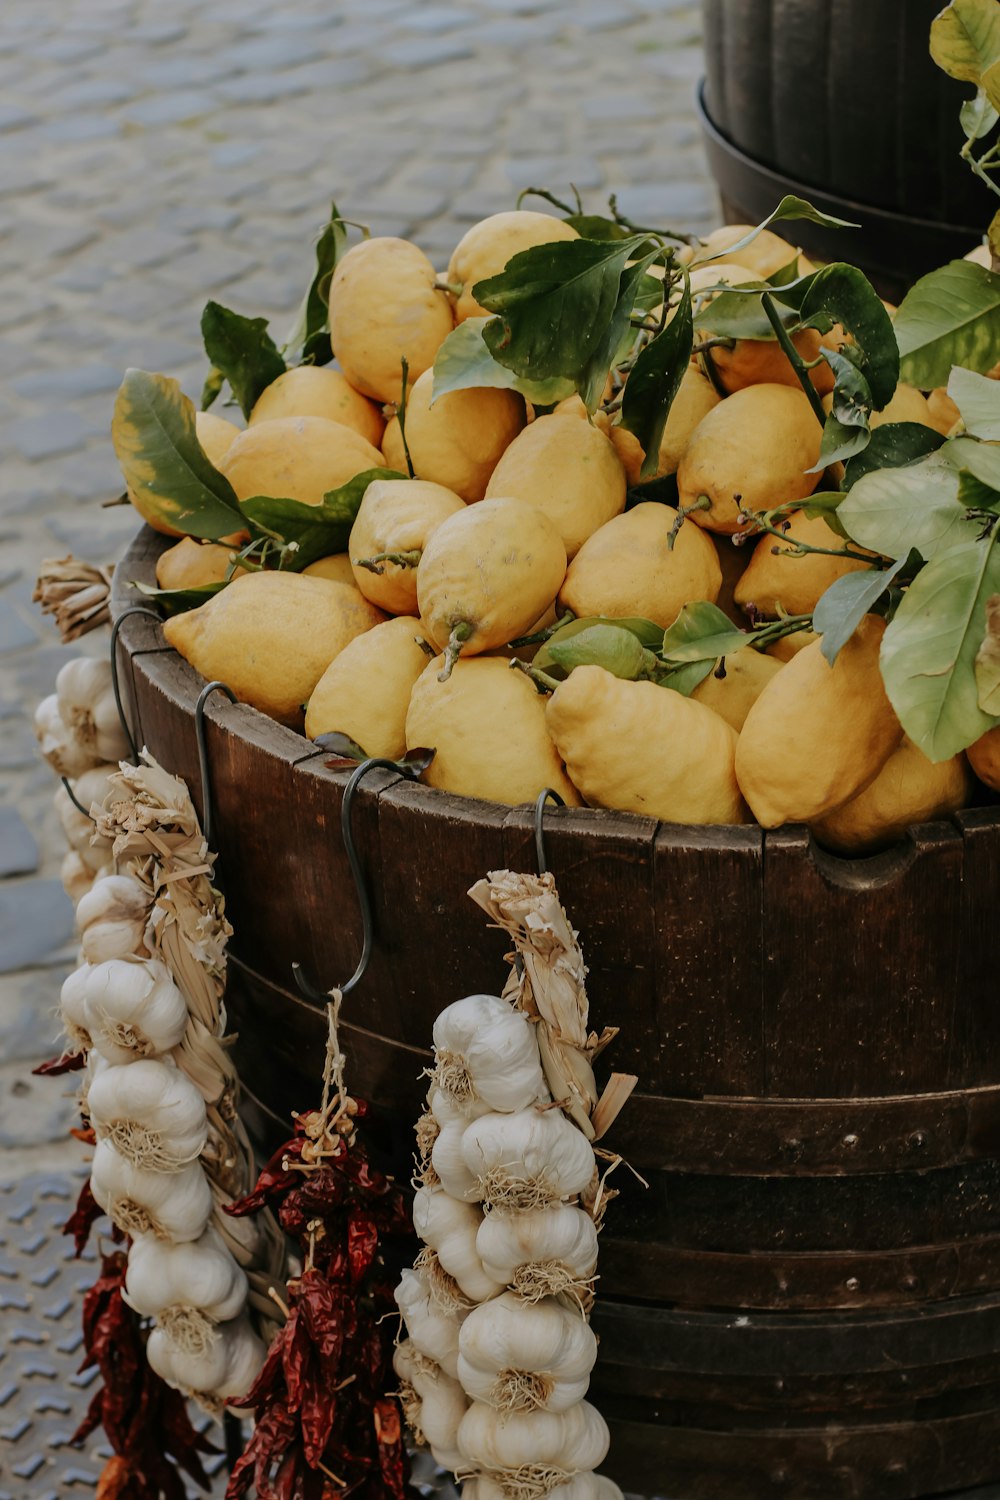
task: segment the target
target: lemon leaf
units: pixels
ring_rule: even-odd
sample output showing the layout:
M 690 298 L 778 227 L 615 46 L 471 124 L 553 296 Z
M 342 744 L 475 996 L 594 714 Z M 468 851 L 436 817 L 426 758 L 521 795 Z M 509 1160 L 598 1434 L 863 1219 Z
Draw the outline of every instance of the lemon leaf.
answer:
M 960 367 L 954 367 L 948 381 L 947 392 L 958 408 L 968 435 L 987 441 L 1000 441 L 1000 382 Z
M 708 257 L 699 257 L 699 265 L 717 259 L 738 260 L 738 252 L 753 242 L 759 234 L 776 222 L 790 220 L 806 220 L 830 228 L 859 228 L 858 224 L 823 213 L 806 200 L 794 195 L 785 195 L 769 216 L 734 243 Z
M 1000 59 L 1000 9 L 994 0 L 953 0 L 932 22 L 930 32 L 930 52 L 933 59 L 949 76 L 979 85 L 985 72 Z
M 145 583 L 134 581 L 131 586 L 144 596 L 160 605 L 168 616 L 195 609 L 226 587 L 229 580 L 215 582 L 175 589 L 161 589 Z
M 941 447 L 945 439 L 941 434 L 921 423 L 913 422 L 884 423 L 873 430 L 868 444 L 864 451 L 849 459 L 845 467 L 843 489 L 848 492 L 856 482 L 866 474 L 876 470 L 901 467 L 927 456 Z
M 673 317 L 663 330 L 641 350 L 625 385 L 622 406 L 621 425 L 636 436 L 645 453 L 640 478 L 654 476 L 658 465 L 660 444 L 671 407 L 679 389 L 683 375 L 690 361 L 693 342 L 692 306 L 689 281 L 685 275 L 684 290 Z
M 684 605 L 672 625 L 663 633 L 661 652 L 667 666 L 677 666 L 704 660 L 713 661 L 721 656 L 729 654 L 751 643 L 752 637 L 749 632 L 740 629 L 716 606 L 706 601 L 696 601 Z
M 572 395 L 575 389 L 574 382 L 563 377 L 540 380 L 525 379 L 495 360 L 483 337 L 483 330 L 491 320 L 487 318 L 468 318 L 447 336 L 439 348 L 434 363 L 432 405 L 445 393 L 471 388 L 490 388 L 515 390 L 537 405 L 550 405 Z
M 899 354 L 893 324 L 881 300 L 863 273 L 849 264 L 837 262 L 825 266 L 809 279 L 798 307 L 802 325 L 819 327 L 822 332 L 839 322 L 854 341 L 837 358 L 855 364 L 870 388 L 871 404 L 880 411 L 893 396 L 899 377 Z M 841 366 L 828 358 L 834 369 L 840 385 Z
M 243 519 L 235 493 L 226 478 L 211 465 L 196 436 L 194 404 L 183 394 L 177 381 L 162 375 L 129 368 L 116 397 L 111 430 L 113 446 L 129 488 L 158 519 L 181 533 L 215 541 L 242 528 Z
M 889 588 L 908 561 L 908 557 L 901 557 L 888 569 L 857 572 L 842 576 L 829 586 L 818 601 L 813 613 L 813 629 L 823 637 L 821 651 L 830 664 L 834 663 L 839 652 L 855 632 L 864 617 Z
M 252 409 L 263 390 L 287 370 L 285 362 L 267 331 L 267 321 L 262 318 L 246 318 L 211 300 L 203 311 L 201 325 L 204 347 L 213 367 L 209 380 L 214 385 L 219 372 L 225 377 L 246 418 Z
M 346 550 L 352 527 L 365 492 L 370 484 L 379 479 L 406 479 L 405 475 L 391 469 L 379 467 L 363 471 L 342 486 L 327 493 L 319 505 L 311 505 L 286 497 L 255 496 L 242 501 L 242 513 L 258 529 L 293 546 L 282 560 L 284 570 L 298 572 L 320 558 Z
M 994 527 L 990 537 L 962 542 L 932 558 L 909 586 L 881 643 L 881 668 L 886 691 L 907 735 L 935 762 L 950 758 L 995 726 L 996 720 L 980 707 L 975 661 L 987 629 L 987 603 L 1000 589 L 1000 556 Z
M 912 546 L 927 560 L 978 534 L 982 526 L 967 518 L 965 507 L 959 502 L 959 474 L 943 449 L 903 468 L 875 470 L 857 479 L 836 512 L 840 521 L 854 541 L 891 559 L 906 556 Z
M 893 325 L 900 354 L 900 379 L 927 391 L 947 383 L 954 364 L 979 372 L 989 370 L 1000 358 L 1000 276 L 973 262 L 958 259 L 928 274 L 915 283 L 897 310 Z
M 329 335 L 329 288 L 337 263 L 347 244 L 347 229 L 333 201 L 329 219 L 318 237 L 316 247 L 316 270 L 284 343 L 284 354 L 293 360 L 299 359 L 319 365 L 329 363 L 333 356 Z
M 610 623 L 590 625 L 560 640 L 549 640 L 547 656 L 568 675 L 575 667 L 583 665 L 597 665 L 620 679 L 634 681 L 640 679 L 648 654 L 634 634 L 626 628 Z

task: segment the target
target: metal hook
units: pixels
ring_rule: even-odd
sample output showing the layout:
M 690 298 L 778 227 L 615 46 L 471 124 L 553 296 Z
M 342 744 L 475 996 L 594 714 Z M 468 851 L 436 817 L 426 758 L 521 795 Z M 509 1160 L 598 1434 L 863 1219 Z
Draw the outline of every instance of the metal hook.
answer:
M 95 821 L 87 808 L 85 808 L 76 795 L 73 787 L 67 777 L 63 776 L 60 779 L 63 787 L 72 803 L 77 809 L 92 822 Z
M 565 803 L 563 798 L 551 788 L 545 788 L 538 795 L 535 805 L 534 835 L 537 866 L 539 875 L 545 875 L 548 870 L 545 853 L 543 821 L 546 803 L 551 800 L 557 806 L 564 807 Z
M 148 606 L 132 605 L 125 609 L 117 618 L 112 627 L 110 639 L 110 659 L 114 697 L 121 728 L 127 739 L 131 750 L 131 760 L 134 765 L 139 763 L 139 751 L 126 717 L 121 695 L 117 658 L 117 645 L 120 629 L 126 619 L 137 614 L 144 614 L 162 624 L 162 618 L 159 612 Z
M 358 785 L 370 770 L 377 768 L 399 771 L 412 779 L 419 773 L 391 759 L 372 757 L 359 764 L 351 776 L 345 789 L 341 811 L 341 832 L 359 902 L 363 931 L 362 953 L 354 973 L 346 983 L 338 987 L 341 995 L 346 995 L 361 981 L 370 961 L 374 937 L 374 927 L 371 902 L 354 840 L 351 814 L 354 797 Z M 302 995 L 313 1002 L 325 1004 L 329 1001 L 331 990 L 319 990 L 306 979 L 299 963 L 293 963 L 292 970 L 296 985 Z
M 226 683 L 220 680 L 215 680 L 206 684 L 199 695 L 194 712 L 197 751 L 200 777 L 202 804 L 202 831 L 205 842 L 211 848 L 212 816 L 212 800 L 208 764 L 206 735 L 204 719 L 206 702 L 213 692 L 220 691 L 226 694 L 231 704 L 237 702 L 236 696 Z

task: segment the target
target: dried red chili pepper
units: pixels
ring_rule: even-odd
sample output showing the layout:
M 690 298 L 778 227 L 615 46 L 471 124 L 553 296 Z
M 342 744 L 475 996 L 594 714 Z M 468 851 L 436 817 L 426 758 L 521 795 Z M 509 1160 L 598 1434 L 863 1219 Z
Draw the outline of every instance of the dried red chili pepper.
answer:
M 33 1076 L 60 1076 L 67 1073 L 82 1070 L 86 1063 L 86 1055 L 83 1051 L 74 1053 L 64 1053 L 57 1057 L 50 1059 L 31 1070 Z
M 73 1237 L 76 1259 L 81 1256 L 89 1240 L 91 1228 L 103 1212 L 93 1197 L 88 1176 L 81 1189 L 74 1211 L 62 1227 L 61 1232 Z

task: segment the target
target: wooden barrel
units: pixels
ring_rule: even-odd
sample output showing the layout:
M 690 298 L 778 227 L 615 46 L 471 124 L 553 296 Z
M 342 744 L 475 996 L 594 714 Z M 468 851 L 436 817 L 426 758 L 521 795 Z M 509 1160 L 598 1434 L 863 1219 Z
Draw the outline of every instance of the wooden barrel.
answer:
M 546 817 L 546 855 L 585 950 L 594 1025 L 620 1024 L 612 1062 L 641 1076 L 639 1090 L 606 1143 L 625 1156 L 603 1240 L 595 1325 L 602 1339 L 591 1391 L 615 1433 L 608 1469 L 628 1491 L 692 1500 L 771 1500 L 777 1496 L 912 1500 L 1000 1480 L 1000 928 L 995 915 L 1000 867 L 1000 808 L 984 805 L 912 830 L 900 846 L 870 859 L 839 859 L 816 848 L 803 828 L 692 828 L 588 809 L 551 811 Z M 253 1125 L 263 1141 L 315 1098 L 326 1032 L 322 1012 L 299 997 L 290 978 L 293 961 L 325 989 L 352 973 L 361 947 L 359 913 L 338 826 L 345 781 L 304 738 L 217 694 L 206 711 L 218 868 L 234 927 L 228 1002 Z M 504 943 L 465 893 L 489 869 L 534 869 L 532 811 L 460 799 L 376 770 L 359 788 L 353 824 L 374 905 L 376 940 L 369 973 L 345 1003 L 343 1034 L 353 1087 L 378 1107 L 382 1147 L 407 1177 L 433 1017 L 453 998 L 502 985 Z M 202 680 L 164 642 L 157 623 L 135 616 L 121 626 L 122 687 L 141 742 L 200 797 L 193 711 Z M 129 581 L 149 581 L 163 540 L 144 530 L 116 572 L 115 613 L 136 600 Z
M 787 192 L 805 196 L 827 212 L 861 225 L 860 231 L 832 231 L 801 221 L 775 227 L 821 259 L 848 259 L 864 268 L 884 294 L 897 300 L 916 278 L 950 259 L 964 255 L 982 236 L 996 206 L 989 190 L 957 157 L 965 139 L 957 115 L 971 87 L 946 76 L 930 59 L 928 30 L 942 0 L 746 0 L 702 0 L 707 73 L 700 106 L 707 153 L 729 221 L 760 222 Z

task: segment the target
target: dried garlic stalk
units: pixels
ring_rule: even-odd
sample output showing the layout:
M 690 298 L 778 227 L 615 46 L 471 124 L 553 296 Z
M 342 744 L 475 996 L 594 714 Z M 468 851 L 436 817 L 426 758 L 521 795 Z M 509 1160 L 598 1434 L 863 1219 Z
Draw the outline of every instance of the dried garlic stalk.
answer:
M 109 604 L 112 566 L 101 567 L 82 562 L 69 553 L 65 558 L 43 560 L 32 597 L 33 602 L 40 603 L 43 614 L 53 614 L 63 642 L 68 643 L 110 621 Z

